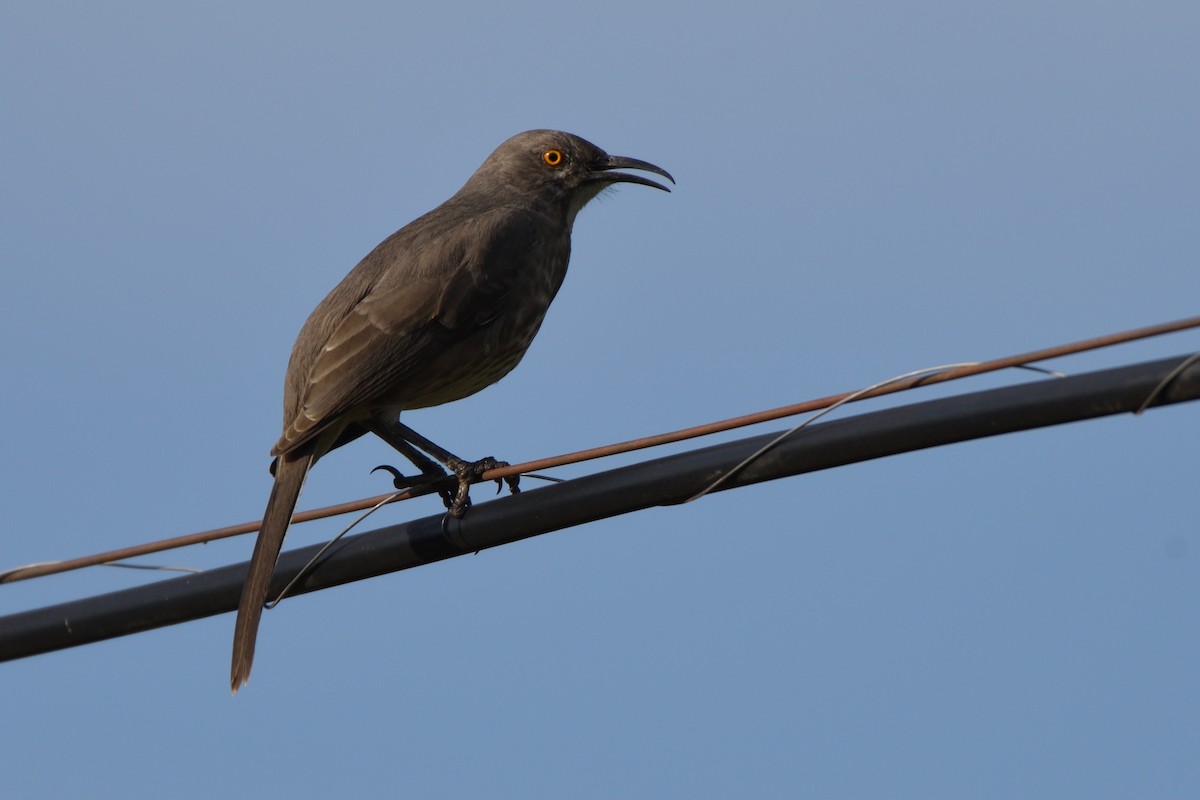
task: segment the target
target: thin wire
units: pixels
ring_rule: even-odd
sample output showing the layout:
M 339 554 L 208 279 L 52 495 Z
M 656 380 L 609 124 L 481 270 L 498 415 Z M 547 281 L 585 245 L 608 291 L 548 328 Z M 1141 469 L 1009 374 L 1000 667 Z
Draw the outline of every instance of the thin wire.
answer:
M 181 566 L 161 565 L 149 565 L 135 564 L 123 562 L 106 562 L 97 566 L 113 567 L 136 570 L 163 571 L 182 572 L 196 574 L 203 572 L 203 570 L 198 568 Z
M 934 375 L 952 370 L 973 366 L 980 362 L 960 362 L 912 371 L 888 379 L 848 394 L 829 406 L 811 415 L 795 426 L 774 438 L 719 477 L 699 492 L 682 502 L 690 503 L 712 492 L 727 480 L 798 431 L 838 408 L 873 391 L 898 382 L 930 375 Z
M 826 407 L 845 397 L 843 393 L 715 422 L 553 457 L 487 471 L 480 480 L 493 480 L 515 473 L 545 469 L 676 442 L 805 413 Z M 908 382 L 903 382 L 879 389 L 857 398 L 864 399 L 1014 367 L 1041 370 L 1032 363 L 1200 327 L 1200 316 L 1091 338 L 983 362 L 971 362 L 975 365 Z
M 1068 377 L 1067 374 L 1057 370 L 1042 367 L 1034 365 L 1020 364 L 1013 367 L 1016 369 L 1022 369 L 1048 375 L 1055 378 L 1064 378 Z
M 912 371 L 885 380 L 846 395 L 831 405 L 813 414 L 795 426 L 777 436 L 752 454 L 727 471 L 706 487 L 696 494 L 683 501 L 684 504 L 692 502 L 712 492 L 727 480 L 798 431 L 838 408 L 865 395 L 894 383 L 978 365 L 982 362 L 960 362 Z M 1018 364 L 1012 368 L 1037 372 L 1056 378 L 1067 378 L 1066 373 L 1056 370 L 1033 365 Z M 1189 365 L 1186 361 L 1164 381 L 1156 392 L 1172 377 L 1179 374 Z
M 520 477 L 537 479 L 549 482 L 559 483 L 567 481 L 566 479 L 558 477 L 534 473 L 530 473 L 522 472 Z M 498 486 L 497 495 L 501 489 Z
M 353 521 L 321 548 L 296 574 L 282 590 L 275 599 L 264 604 L 264 608 L 269 610 L 274 608 L 287 596 L 290 591 L 313 567 L 334 544 L 362 522 L 381 508 L 401 495 L 401 491 L 387 496 Z M 554 482 L 563 482 L 563 479 L 550 476 L 531 474 L 523 477 L 529 477 Z M 182 571 L 201 572 L 202 570 L 187 568 L 170 568 L 164 567 L 161 569 L 178 569 Z M 104 566 L 139 566 L 111 563 Z M 156 567 L 144 566 L 138 568 L 153 569 Z
M 332 546 L 350 531 L 364 520 L 373 514 L 380 508 L 390 502 L 396 496 L 401 493 L 399 492 L 385 498 L 354 520 L 339 533 L 325 544 L 296 574 L 288 583 L 274 600 L 264 604 L 264 609 L 272 609 L 280 603 L 297 582 L 301 580 Z
M 872 391 L 844 393 L 660 434 L 490 470 L 481 476 L 481 481 L 498 479 L 667 444 L 818 410 L 842 402 L 850 402 L 849 394 L 858 400 L 1013 367 L 1045 371 L 1032 363 L 1200 327 L 1199 316 L 1078 341 L 984 362 L 973 362 L 971 366 L 880 387 Z M 0 572 L 0 584 L 35 578 L 190 545 L 208 542 L 257 531 L 262 521 L 253 521 L 71 559 L 25 565 Z M 402 501 L 434 491 L 435 484 L 393 494 L 379 495 L 297 513 L 292 517 L 292 524 L 363 510 L 382 502 Z
M 1138 409 L 1134 412 L 1134 415 L 1141 415 L 1162 393 L 1180 374 L 1193 364 L 1200 360 L 1200 351 L 1185 359 L 1174 369 L 1156 386 Z

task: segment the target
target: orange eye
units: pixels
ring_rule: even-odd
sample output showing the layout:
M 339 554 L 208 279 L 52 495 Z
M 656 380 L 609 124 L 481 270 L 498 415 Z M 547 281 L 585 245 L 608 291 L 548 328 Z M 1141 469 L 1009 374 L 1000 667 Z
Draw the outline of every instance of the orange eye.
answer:
M 547 149 L 542 156 L 543 161 L 547 166 L 554 167 L 558 167 L 562 165 L 564 161 L 563 153 L 557 149 Z

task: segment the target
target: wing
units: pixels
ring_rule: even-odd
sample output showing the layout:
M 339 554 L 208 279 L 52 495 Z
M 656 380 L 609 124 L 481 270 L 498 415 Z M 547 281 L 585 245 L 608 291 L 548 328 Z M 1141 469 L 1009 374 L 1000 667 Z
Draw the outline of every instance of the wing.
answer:
M 357 416 L 381 405 L 404 404 L 406 398 L 435 393 L 447 377 L 433 362 L 446 351 L 479 335 L 495 322 L 515 293 L 520 292 L 532 260 L 542 256 L 545 242 L 563 239 L 548 219 L 528 211 L 504 208 L 473 215 L 467 214 L 438 230 L 433 212 L 379 245 L 326 299 L 309 320 L 298 339 L 288 377 L 288 417 L 275 453 L 286 452 L 308 441 L 349 414 Z

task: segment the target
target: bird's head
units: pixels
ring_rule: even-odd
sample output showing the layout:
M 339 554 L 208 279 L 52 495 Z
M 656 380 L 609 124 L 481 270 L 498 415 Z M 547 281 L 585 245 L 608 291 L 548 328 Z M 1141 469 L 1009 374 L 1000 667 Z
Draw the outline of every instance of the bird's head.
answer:
M 667 186 L 643 176 L 617 171 L 623 169 L 634 169 L 659 175 L 674 183 L 672 176 L 665 170 L 651 163 L 634 158 L 610 155 L 595 145 L 575 135 L 554 130 L 532 130 L 514 136 L 499 146 L 476 172 L 464 188 L 503 193 L 506 200 L 531 206 L 550 205 L 565 209 L 569 225 L 580 208 L 606 188 L 618 183 L 634 183 L 670 192 Z

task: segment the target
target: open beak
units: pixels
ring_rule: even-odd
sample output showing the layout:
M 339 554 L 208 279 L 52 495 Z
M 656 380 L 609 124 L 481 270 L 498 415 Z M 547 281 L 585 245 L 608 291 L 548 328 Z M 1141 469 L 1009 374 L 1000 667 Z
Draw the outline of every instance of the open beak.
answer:
M 628 182 L 643 185 L 670 192 L 668 187 L 646 177 L 620 172 L 614 172 L 610 170 L 625 169 L 634 169 L 653 173 L 661 176 L 675 184 L 673 177 L 665 170 L 651 163 L 630 157 L 606 155 L 590 165 L 590 179 L 597 182 L 610 183 Z

